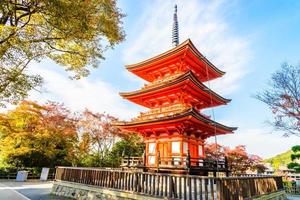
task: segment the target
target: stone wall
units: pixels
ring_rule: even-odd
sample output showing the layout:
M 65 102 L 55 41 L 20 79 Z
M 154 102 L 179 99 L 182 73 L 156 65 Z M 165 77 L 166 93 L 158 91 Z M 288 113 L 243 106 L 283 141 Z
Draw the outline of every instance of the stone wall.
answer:
M 109 189 L 99 188 L 101 187 L 90 186 L 83 184 L 73 183 L 61 181 L 54 181 L 52 189 L 51 194 L 59 196 L 67 197 L 71 199 L 84 200 L 126 200 L 130 199 L 134 200 L 136 199 L 151 200 L 158 200 L 158 198 L 143 195 L 139 195 L 128 192 L 123 192 L 115 190 Z
M 75 183 L 60 181 L 55 181 L 53 185 L 51 193 L 54 195 L 60 196 L 67 197 L 71 199 L 84 200 L 126 200 L 130 199 L 135 200 L 139 199 L 148 200 L 157 200 L 161 198 L 156 198 L 149 196 L 144 195 L 140 195 L 128 192 L 122 192 L 117 190 L 101 188 L 100 187 L 90 186 L 83 184 Z M 287 200 L 285 190 L 279 191 L 253 198 L 248 198 L 245 200 Z
M 286 200 L 287 198 L 286 192 L 283 190 L 275 192 L 269 194 L 258 196 L 260 197 L 253 198 L 251 199 L 256 200 Z

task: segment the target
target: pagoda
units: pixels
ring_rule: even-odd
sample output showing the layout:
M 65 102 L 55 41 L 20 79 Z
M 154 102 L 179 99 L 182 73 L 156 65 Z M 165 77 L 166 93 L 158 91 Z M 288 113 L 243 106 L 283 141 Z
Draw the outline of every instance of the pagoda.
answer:
M 175 5 L 172 42 L 174 47 L 163 53 L 151 58 L 138 63 L 126 66 L 127 70 L 148 82 L 141 89 L 131 92 L 119 93 L 122 97 L 132 102 L 148 108 L 147 112 L 140 113 L 140 115 L 127 122 L 123 121 L 116 124 L 123 131 L 140 134 L 144 139 L 145 145 L 145 154 L 142 164 L 147 170 L 156 169 L 172 171 L 173 170 L 179 170 L 194 169 L 194 173 L 198 170 L 208 169 L 205 163 L 204 143 L 206 139 L 213 136 L 232 133 L 236 128 L 223 125 L 215 121 L 208 116 L 202 113 L 203 109 L 209 108 L 221 105 L 226 105 L 230 100 L 220 96 L 209 88 L 203 83 L 223 76 L 225 73 L 216 67 L 200 53 L 189 39 L 179 45 L 178 34 L 177 9 Z M 208 167 L 210 171 L 214 171 L 222 169 L 221 164 Z

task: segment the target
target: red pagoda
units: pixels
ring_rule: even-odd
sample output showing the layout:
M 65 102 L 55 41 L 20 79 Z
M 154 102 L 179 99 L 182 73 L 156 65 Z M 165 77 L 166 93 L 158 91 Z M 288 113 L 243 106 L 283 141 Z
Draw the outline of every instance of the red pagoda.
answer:
M 166 52 L 136 64 L 128 65 L 126 67 L 130 72 L 140 77 L 148 82 L 143 88 L 132 92 L 120 93 L 121 96 L 132 102 L 144 106 L 150 110 L 141 114 L 137 117 L 128 122 L 120 122 L 116 125 L 124 131 L 140 134 L 144 139 L 146 148 L 144 158 L 139 164 L 147 170 L 174 171 L 187 171 L 192 174 L 204 174 L 210 171 L 227 171 L 226 162 L 221 161 L 211 162 L 205 161 L 204 144 L 206 138 L 218 135 L 232 133 L 236 128 L 223 125 L 214 121 L 209 117 L 202 113 L 203 109 L 227 104 L 230 100 L 222 97 L 208 88 L 208 87 L 202 83 L 221 77 L 224 73 L 216 67 L 200 53 L 189 39 L 178 45 L 178 35 L 177 10 L 175 6 L 173 30 L 173 44 L 175 47 Z

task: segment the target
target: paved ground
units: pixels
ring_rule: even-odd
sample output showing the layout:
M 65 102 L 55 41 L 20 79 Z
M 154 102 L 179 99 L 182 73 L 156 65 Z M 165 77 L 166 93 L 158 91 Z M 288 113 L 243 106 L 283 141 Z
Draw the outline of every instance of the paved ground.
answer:
M 290 195 L 292 196 L 288 196 L 288 200 L 300 200 L 300 195 Z
M 52 182 L 29 181 L 27 182 L 1 181 L 0 184 L 0 199 L 3 200 L 63 200 L 66 198 L 61 198 L 54 196 L 50 195 L 50 193 L 52 186 Z

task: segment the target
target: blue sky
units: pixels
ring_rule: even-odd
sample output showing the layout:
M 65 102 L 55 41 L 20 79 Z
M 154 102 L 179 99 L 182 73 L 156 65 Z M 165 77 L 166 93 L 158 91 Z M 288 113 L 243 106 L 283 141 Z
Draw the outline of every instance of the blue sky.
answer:
M 272 129 L 264 122 L 273 118 L 267 107 L 252 96 L 264 88 L 272 73 L 278 69 L 283 62 L 288 62 L 292 64 L 299 64 L 300 58 L 299 54 L 300 50 L 300 1 L 269 0 L 233 1 L 220 0 L 216 1 L 204 0 L 191 0 L 187 1 L 163 0 L 146 1 L 134 0 L 119 0 L 118 4 L 121 10 L 127 15 L 123 20 L 123 24 L 126 34 L 126 41 L 105 53 L 106 60 L 102 61 L 97 69 L 93 69 L 90 76 L 79 81 L 70 80 L 67 73 L 59 66 L 48 60 L 38 63 L 33 63 L 31 67 L 32 72 L 39 73 L 45 77 L 45 84 L 41 93 L 32 92 L 29 98 L 41 102 L 49 100 L 62 102 L 73 110 L 81 110 L 87 108 L 99 112 L 107 112 L 124 119 L 129 119 L 145 109 L 121 98 L 117 92 L 131 91 L 140 88 L 144 82 L 126 71 L 124 65 L 131 64 L 156 55 L 171 48 L 171 36 L 173 7 L 176 2 L 178 6 L 179 30 L 180 41 L 190 38 L 199 50 L 218 67 L 222 70 L 227 72 L 224 77 L 210 83 L 213 89 L 227 98 L 231 98 L 232 102 L 228 105 L 215 108 L 216 120 L 230 126 L 235 126 L 239 127 L 235 134 L 218 137 L 218 143 L 233 147 L 239 144 L 244 144 L 250 153 L 256 154 L 266 158 L 277 154 L 300 142 L 298 137 L 283 138 L 280 133 L 271 133 Z M 211 110 L 204 111 L 210 115 Z

